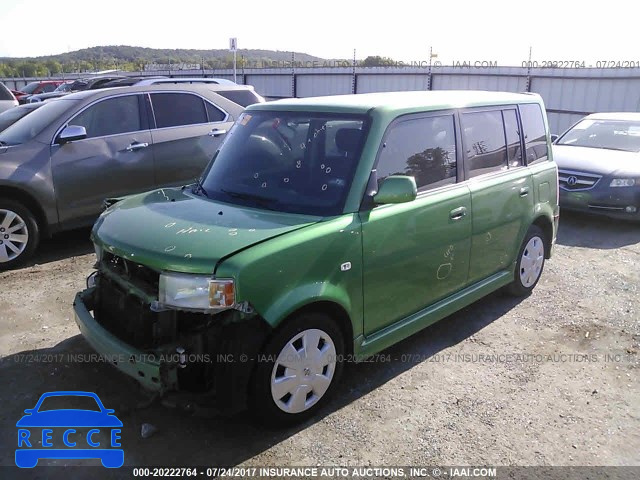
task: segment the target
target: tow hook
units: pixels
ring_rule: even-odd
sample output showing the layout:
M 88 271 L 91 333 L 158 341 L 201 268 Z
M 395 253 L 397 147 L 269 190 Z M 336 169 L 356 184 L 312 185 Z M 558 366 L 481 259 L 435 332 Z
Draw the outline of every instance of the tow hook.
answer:
M 185 349 L 182 347 L 178 347 L 177 346 L 176 351 L 179 356 L 179 368 L 186 368 L 187 365 L 186 360 L 186 356 Z

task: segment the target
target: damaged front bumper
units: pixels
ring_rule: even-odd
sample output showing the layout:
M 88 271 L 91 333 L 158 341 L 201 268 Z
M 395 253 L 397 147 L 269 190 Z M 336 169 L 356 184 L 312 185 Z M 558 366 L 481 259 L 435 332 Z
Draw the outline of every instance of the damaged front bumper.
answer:
M 175 351 L 158 351 L 150 352 L 137 349 L 122 341 L 99 324 L 91 314 L 95 304 L 96 287 L 92 287 L 78 293 L 75 298 L 74 303 L 75 320 L 83 336 L 99 355 L 118 369 L 136 380 L 147 390 L 163 393 L 167 391 L 177 389 L 178 385 L 177 376 L 177 370 L 180 366 L 180 361 L 167 361 L 162 359 L 175 357 Z
M 128 334 L 149 332 L 150 323 L 155 325 L 156 333 L 163 321 L 160 316 L 173 316 L 173 312 L 151 313 L 158 316 L 151 318 L 144 316 L 144 311 L 149 310 L 149 305 L 141 309 L 132 307 L 139 301 L 128 303 L 121 298 L 118 302 L 119 307 L 115 312 L 101 311 L 100 302 L 107 296 L 112 299 L 115 291 L 101 289 L 100 282 L 106 280 L 98 278 L 98 286 L 91 287 L 77 294 L 74 301 L 75 320 L 83 336 L 105 362 L 110 363 L 122 372 L 136 380 L 144 388 L 162 395 L 172 391 L 180 391 L 207 399 L 208 404 L 222 413 L 231 414 L 241 411 L 246 407 L 248 387 L 258 355 L 271 332 L 270 326 L 257 314 L 248 314 L 234 310 L 228 310 L 213 317 L 195 314 L 180 314 L 176 322 L 194 327 L 171 339 L 167 338 L 152 346 L 133 345 L 108 329 L 115 327 L 108 322 L 115 319 L 126 323 L 135 322 L 133 329 Z M 133 334 L 134 341 L 141 341 L 139 336 Z

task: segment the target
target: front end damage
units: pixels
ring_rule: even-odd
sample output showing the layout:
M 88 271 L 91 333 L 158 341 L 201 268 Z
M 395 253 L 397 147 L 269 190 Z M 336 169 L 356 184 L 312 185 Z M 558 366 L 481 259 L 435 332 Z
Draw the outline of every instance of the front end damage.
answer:
M 87 289 L 77 294 L 74 302 L 75 318 L 82 334 L 104 361 L 112 364 L 121 371 L 138 381 L 144 388 L 162 395 L 171 391 L 191 392 L 215 399 L 215 408 L 225 412 L 234 412 L 246 407 L 246 393 L 256 359 L 271 328 L 259 315 L 230 309 L 215 313 L 207 313 L 158 308 L 158 292 L 159 272 L 106 252 L 98 265 L 98 271 L 92 276 Z

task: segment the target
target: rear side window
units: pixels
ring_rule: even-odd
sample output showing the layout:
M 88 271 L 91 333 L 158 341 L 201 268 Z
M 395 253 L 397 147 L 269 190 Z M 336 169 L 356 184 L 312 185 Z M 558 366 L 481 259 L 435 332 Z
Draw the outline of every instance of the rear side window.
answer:
M 507 152 L 502 114 L 500 110 L 473 112 L 463 113 L 461 116 L 463 136 L 466 153 L 469 175 L 471 177 L 507 169 Z
M 14 100 L 13 96 L 7 87 L 2 83 L 0 83 L 0 100 Z
M 456 145 L 454 121 L 453 115 L 442 115 L 402 121 L 393 126 L 386 136 L 377 166 L 377 175 L 379 184 L 389 175 L 408 175 L 414 177 L 419 191 L 423 191 L 455 183 L 456 179 Z
M 84 126 L 87 132 L 87 138 L 92 138 L 125 133 L 141 130 L 141 124 L 138 97 L 137 95 L 127 95 L 103 100 L 89 107 L 68 122 L 71 125 Z
M 537 104 L 524 104 L 519 106 L 524 134 L 527 163 L 530 164 L 547 160 L 548 154 L 546 132 L 541 107 Z
M 248 90 L 229 90 L 227 91 L 216 91 L 217 94 L 241 106 L 246 107 L 252 104 L 260 103 L 260 101 L 256 94 L 252 91 Z
M 197 124 L 208 123 L 208 118 L 204 100 L 200 97 L 195 95 L 183 93 L 155 93 L 150 95 L 153 107 L 157 128 L 163 128 Z

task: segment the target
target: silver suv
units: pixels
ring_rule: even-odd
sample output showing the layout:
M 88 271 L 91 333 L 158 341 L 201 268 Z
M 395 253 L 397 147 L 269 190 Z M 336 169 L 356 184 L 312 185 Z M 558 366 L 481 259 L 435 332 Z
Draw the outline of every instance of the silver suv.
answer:
M 197 179 L 213 156 L 224 136 L 244 108 L 234 98 L 251 94 L 256 95 L 256 103 L 262 99 L 251 90 L 243 86 L 187 84 L 125 87 L 75 93 L 49 102 L 0 133 L 0 269 L 10 268 L 24 261 L 35 251 L 40 238 L 60 231 L 91 224 L 100 212 L 104 199 L 148 190 L 161 186 L 181 185 Z

